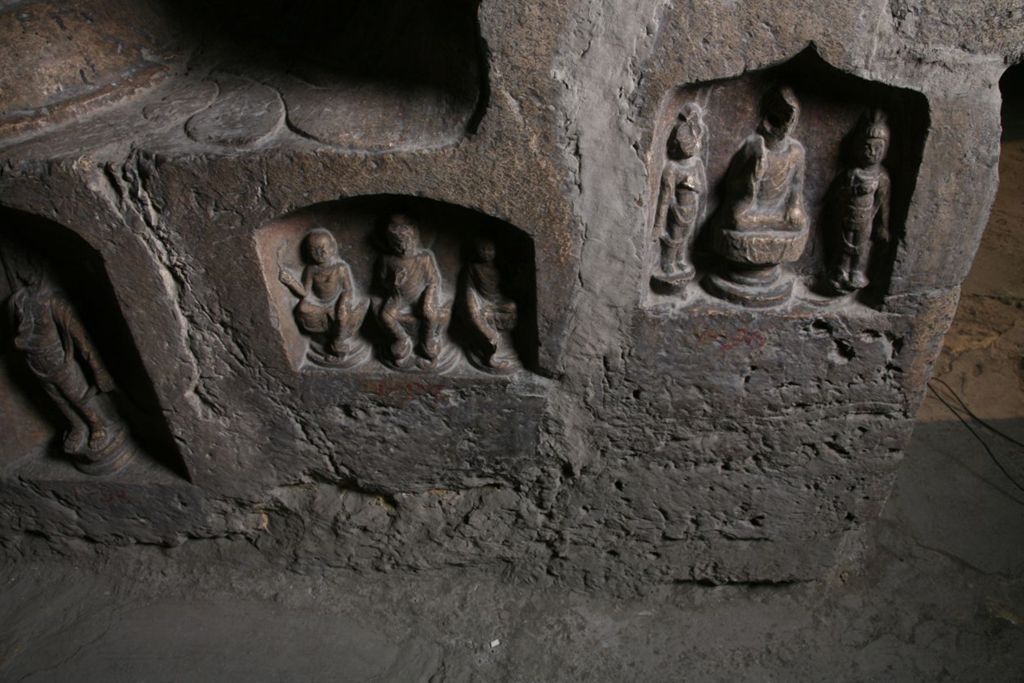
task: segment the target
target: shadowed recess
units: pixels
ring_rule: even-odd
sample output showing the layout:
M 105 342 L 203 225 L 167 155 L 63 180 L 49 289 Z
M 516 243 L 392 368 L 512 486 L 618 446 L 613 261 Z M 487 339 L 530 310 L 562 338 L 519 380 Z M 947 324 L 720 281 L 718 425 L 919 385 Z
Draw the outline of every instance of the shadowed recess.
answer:
M 117 387 L 111 398 L 146 456 L 185 477 L 187 473 L 162 416 L 154 388 L 144 368 L 99 254 L 81 238 L 66 228 L 46 219 L 0 207 L 0 292 L 0 390 L 2 414 L 16 417 L 3 423 L 9 430 L 5 443 L 0 449 L 0 466 L 9 466 L 27 455 L 31 459 L 54 457 L 63 460 L 60 444 L 66 423 L 39 381 L 30 370 L 23 353 L 14 347 L 14 322 L 8 311 L 12 296 L 21 286 L 21 275 L 27 267 L 41 273 L 69 304 Z
M 477 24 L 477 0 L 398 0 L 394 2 L 328 2 L 324 0 L 296 3 L 279 0 L 230 0 L 216 3 L 184 2 L 167 3 L 168 9 L 175 13 L 184 34 L 198 37 L 198 48 L 192 60 L 194 67 L 248 74 L 280 90 L 288 111 L 288 124 L 296 133 L 333 145 L 361 149 L 382 149 L 447 145 L 474 131 L 486 107 L 487 93 L 484 47 Z

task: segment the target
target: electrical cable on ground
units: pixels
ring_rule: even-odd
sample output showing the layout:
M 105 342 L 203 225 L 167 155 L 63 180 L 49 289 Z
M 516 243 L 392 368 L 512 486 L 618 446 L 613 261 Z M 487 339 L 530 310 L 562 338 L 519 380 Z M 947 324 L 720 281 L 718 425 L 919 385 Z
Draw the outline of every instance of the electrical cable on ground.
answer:
M 999 430 L 977 416 L 966 404 L 956 391 L 941 379 L 934 378 L 928 382 L 928 387 L 936 398 L 956 417 L 981 444 L 990 458 L 1005 476 L 1016 488 L 1024 493 L 1024 487 L 1007 469 L 998 459 L 989 445 L 968 420 L 964 418 L 958 410 L 932 386 L 932 382 L 940 384 L 952 395 L 970 417 L 991 431 L 1018 446 L 1024 448 L 1023 443 Z

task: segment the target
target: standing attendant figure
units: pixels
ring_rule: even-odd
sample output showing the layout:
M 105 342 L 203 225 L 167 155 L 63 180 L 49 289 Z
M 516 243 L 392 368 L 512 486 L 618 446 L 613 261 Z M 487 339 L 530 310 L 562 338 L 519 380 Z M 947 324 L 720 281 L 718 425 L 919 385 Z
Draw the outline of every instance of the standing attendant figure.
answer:
M 678 293 L 695 277 L 695 269 L 691 261 L 690 251 L 706 207 L 707 185 L 705 160 L 708 132 L 701 107 L 694 103 L 688 103 L 682 108 L 668 140 L 667 159 L 662 175 L 654 227 L 660 243 L 660 268 L 652 275 L 651 285 L 657 292 Z
M 890 138 L 890 131 L 883 112 L 875 110 L 862 117 L 854 142 L 852 165 L 837 176 L 833 184 L 833 206 L 838 240 L 830 275 L 830 284 L 836 292 L 850 292 L 864 288 L 869 284 L 868 272 L 873 244 L 887 245 L 890 239 L 888 222 L 891 185 L 889 174 L 883 166 Z
M 104 367 L 96 350 L 68 301 L 52 287 L 40 271 L 30 267 L 16 277 L 23 283 L 10 298 L 9 306 L 15 333 L 14 346 L 23 353 L 28 366 L 69 424 L 62 441 L 62 450 L 74 459 L 76 467 L 87 474 L 109 474 L 122 468 L 133 457 L 126 428 L 107 395 L 115 389 L 112 378 Z

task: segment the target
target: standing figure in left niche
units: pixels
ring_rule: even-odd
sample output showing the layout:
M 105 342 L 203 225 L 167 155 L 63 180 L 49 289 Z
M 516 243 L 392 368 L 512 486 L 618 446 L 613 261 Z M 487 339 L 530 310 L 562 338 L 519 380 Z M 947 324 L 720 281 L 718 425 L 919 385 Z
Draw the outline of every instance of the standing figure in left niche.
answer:
M 366 360 L 370 351 L 368 344 L 359 337 L 358 332 L 367 311 L 368 302 L 357 303 L 350 268 L 340 256 L 336 239 L 329 230 L 319 227 L 310 231 L 303 240 L 302 251 L 307 263 L 302 271 L 301 280 L 284 267 L 280 266 L 279 279 L 299 300 L 294 309 L 295 319 L 300 330 L 311 338 L 308 356 L 313 363 L 329 367 L 352 368 Z
M 686 103 L 680 112 L 668 140 L 667 159 L 662 175 L 654 229 L 659 239 L 661 248 L 659 269 L 652 275 L 651 284 L 653 290 L 668 294 L 679 293 L 696 277 L 690 254 L 694 238 L 704 214 L 707 201 L 706 158 L 708 131 L 701 107 L 695 103 Z
M 54 286 L 38 262 L 26 261 L 17 269 L 15 289 L 9 303 L 15 337 L 13 346 L 23 353 L 28 366 L 68 422 L 68 427 L 62 442 L 63 452 L 72 457 L 77 468 L 88 474 L 99 475 L 117 472 L 131 460 L 133 451 L 125 425 L 108 396 L 115 388 L 112 378 L 104 367 L 96 350 L 67 299 Z

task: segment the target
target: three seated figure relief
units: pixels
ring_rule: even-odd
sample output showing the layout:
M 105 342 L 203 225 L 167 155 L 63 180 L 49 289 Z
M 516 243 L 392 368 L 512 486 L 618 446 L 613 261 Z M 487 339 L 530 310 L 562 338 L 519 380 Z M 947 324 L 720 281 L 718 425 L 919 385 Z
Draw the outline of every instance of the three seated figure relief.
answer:
M 363 291 L 374 293 L 362 298 L 349 266 L 341 256 L 335 234 L 320 226 L 309 231 L 301 241 L 305 264 L 300 278 L 279 263 L 279 280 L 297 300 L 293 310 L 298 329 L 309 341 L 308 358 L 317 365 L 349 369 L 359 366 L 370 356 L 368 338 L 378 337 L 377 356 L 389 368 L 405 372 L 443 372 L 455 366 L 461 345 L 469 362 L 480 370 L 498 375 L 522 368 L 513 339 L 519 316 L 516 298 L 498 266 L 498 246 L 494 239 L 480 238 L 458 277 L 458 300 L 465 303 L 457 312 L 465 322 L 458 329 L 458 344 L 453 342 L 450 327 L 454 303 L 445 291 L 445 281 L 433 250 L 421 244 L 420 229 L 413 218 L 398 212 L 390 216 L 382 232 L 378 254 Z
M 9 301 L 14 334 L 14 347 L 23 354 L 28 367 L 65 419 L 67 428 L 61 443 L 63 452 L 72 458 L 76 467 L 82 472 L 95 475 L 110 474 L 123 468 L 132 458 L 134 453 L 126 425 L 109 397 L 115 386 L 97 351 L 68 300 L 52 283 L 39 264 L 25 263 L 15 274 L 16 288 Z
M 668 157 L 662 170 L 654 228 L 660 243 L 660 257 L 651 277 L 651 289 L 661 294 L 683 294 L 696 276 L 691 254 L 697 233 L 706 226 L 708 245 L 719 263 L 703 280 L 704 288 L 714 296 L 747 307 L 770 307 L 790 301 L 796 279 L 789 266 L 800 260 L 810 237 L 811 225 L 805 194 L 806 155 L 802 143 L 794 137 L 801 106 L 792 89 L 786 86 L 770 89 L 762 98 L 758 129 L 741 144 L 720 182 L 720 202 L 703 227 L 710 182 L 706 177 L 708 133 L 702 108 L 693 102 L 683 105 L 668 138 Z M 852 293 L 868 285 L 868 269 L 874 244 L 887 245 L 890 186 L 889 176 L 883 165 L 891 135 L 883 112 L 873 111 L 863 116 L 854 134 L 850 166 L 838 174 L 826 199 L 824 229 L 828 230 L 827 277 L 832 294 Z

